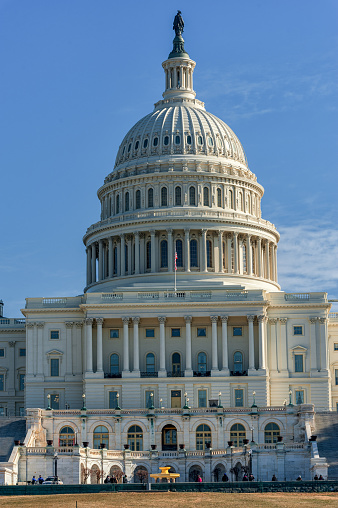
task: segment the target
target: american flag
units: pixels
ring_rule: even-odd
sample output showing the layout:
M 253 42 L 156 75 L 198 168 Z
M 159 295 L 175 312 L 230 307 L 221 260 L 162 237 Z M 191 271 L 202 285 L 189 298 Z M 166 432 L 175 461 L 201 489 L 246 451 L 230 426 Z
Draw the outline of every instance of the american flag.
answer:
M 177 253 L 175 250 L 175 271 L 177 271 L 177 260 L 178 258 Z

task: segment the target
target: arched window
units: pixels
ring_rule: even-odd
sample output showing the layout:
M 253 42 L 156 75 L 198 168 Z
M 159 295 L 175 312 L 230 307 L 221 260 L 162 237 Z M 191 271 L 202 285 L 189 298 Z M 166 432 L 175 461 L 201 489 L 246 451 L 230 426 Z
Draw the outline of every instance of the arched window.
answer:
M 180 137 L 181 136 L 177 135 L 175 137 L 175 144 L 178 145 L 180 144 L 181 140 L 180 141 Z
M 229 190 L 229 208 L 233 209 L 234 208 L 233 203 L 233 191 L 231 190 Z
M 143 148 L 147 148 L 148 144 L 148 139 L 146 139 L 148 138 L 144 139 L 143 146 Z
M 177 450 L 177 430 L 173 425 L 169 424 L 163 428 L 162 433 L 162 450 L 170 450 L 174 451 Z
M 139 141 L 137 140 L 135 144 L 135 151 L 138 150 L 139 146 Z
M 212 267 L 212 244 L 211 240 L 207 240 L 206 244 L 207 250 L 207 268 Z
M 168 203 L 167 196 L 167 189 L 166 187 L 162 187 L 161 190 L 161 206 L 167 206 L 167 201 Z
M 131 143 L 129 143 L 128 148 L 128 154 L 130 152 L 131 148 Z
M 138 426 L 134 425 L 129 428 L 127 436 L 127 440 L 131 451 L 142 451 L 143 449 L 143 433 L 142 429 Z
M 182 240 L 178 239 L 180 240 L 176 240 L 176 244 L 175 242 L 176 248 L 177 258 L 176 262 L 176 266 L 179 267 L 183 267 L 183 244 Z
M 155 148 L 158 144 L 158 137 L 155 137 L 153 140 L 153 145 Z
M 198 355 L 198 372 L 201 373 L 206 373 L 207 369 L 207 356 L 205 352 L 200 352 Z
M 197 427 L 196 432 L 196 450 L 204 450 L 207 448 L 207 444 L 210 448 L 211 444 L 211 430 L 209 426 L 205 424 L 202 424 Z
M 190 239 L 190 267 L 198 267 L 198 260 L 197 245 L 197 241 L 196 239 L 192 239 L 191 241 Z
M 202 136 L 198 135 L 197 137 L 197 141 L 198 145 L 202 146 L 201 145 L 203 144 L 203 140 Z
M 246 434 L 244 426 L 238 423 L 233 425 L 232 426 L 230 430 L 230 440 L 234 442 L 234 446 L 239 447 L 243 446 L 243 439 L 247 438 L 246 437 Z
M 271 423 L 266 424 L 264 431 L 264 442 L 267 443 L 275 443 L 278 441 L 278 437 L 280 434 L 280 430 L 279 426 L 275 423 Z
M 204 187 L 203 190 L 203 205 L 205 206 L 209 206 L 209 189 L 206 187 Z
M 243 355 L 240 351 L 236 351 L 234 354 L 234 372 L 237 373 L 242 373 L 243 371 Z
M 129 211 L 129 192 L 126 192 L 125 197 L 125 211 Z
M 181 192 L 181 188 L 180 186 L 176 186 L 175 189 L 175 206 L 181 206 L 182 204 Z
M 167 240 L 162 240 L 160 244 L 161 263 L 161 268 L 167 268 L 168 266 L 168 245 Z
M 74 431 L 71 427 L 67 426 L 61 429 L 59 435 L 59 446 L 67 447 L 68 446 L 73 446 L 75 443 L 75 435 Z
M 242 192 L 239 192 L 238 199 L 238 209 L 241 211 L 243 211 L 243 197 Z
M 151 270 L 151 241 L 148 241 L 146 245 L 146 265 L 147 269 Z
M 120 197 L 117 193 L 116 200 L 116 214 L 119 214 L 120 212 Z
M 110 356 L 110 374 L 113 375 L 118 375 L 120 371 L 119 366 L 119 358 L 118 354 L 114 353 Z
M 148 207 L 151 208 L 154 206 L 153 199 L 153 188 L 149 188 L 148 191 Z
M 218 188 L 217 191 L 217 205 L 218 207 L 222 207 L 222 192 L 220 188 Z
M 175 352 L 172 356 L 172 375 L 175 376 L 181 376 L 181 356 L 179 353 Z
M 169 145 L 169 136 L 165 136 L 163 142 L 164 145 L 167 146 Z
M 194 186 L 190 186 L 189 191 L 189 202 L 190 206 L 196 206 L 196 190 Z
M 140 209 L 141 207 L 141 191 L 139 190 L 137 190 L 136 193 L 135 207 L 136 209 Z
M 209 137 L 208 138 L 208 144 L 211 148 L 212 147 L 214 143 L 213 138 Z
M 187 135 L 187 144 L 190 145 L 192 144 L 192 140 L 191 135 Z
M 146 356 L 146 372 L 149 373 L 154 373 L 155 371 L 155 355 L 152 353 L 148 353 Z
M 93 446 L 96 450 L 97 449 L 101 448 L 101 446 L 103 443 L 108 450 L 109 447 L 109 434 L 108 429 L 104 426 L 100 425 L 94 429 L 93 438 Z

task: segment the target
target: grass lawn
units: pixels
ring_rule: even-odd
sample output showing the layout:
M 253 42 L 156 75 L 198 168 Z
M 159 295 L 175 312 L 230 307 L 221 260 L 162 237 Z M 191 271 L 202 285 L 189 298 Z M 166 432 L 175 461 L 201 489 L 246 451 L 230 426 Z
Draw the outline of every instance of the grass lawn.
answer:
M 248 493 L 178 493 L 174 492 L 156 493 L 147 492 L 141 493 L 126 493 L 111 493 L 58 495 L 48 496 L 3 496 L 0 501 L 1 508 L 13 507 L 28 508 L 50 507 L 55 508 L 63 507 L 72 508 L 80 508 L 106 508 L 110 507 L 123 508 L 195 508 L 201 507 L 206 508 L 230 508 L 257 507 L 261 508 L 268 507 L 292 508 L 299 507 L 338 507 L 338 493 Z

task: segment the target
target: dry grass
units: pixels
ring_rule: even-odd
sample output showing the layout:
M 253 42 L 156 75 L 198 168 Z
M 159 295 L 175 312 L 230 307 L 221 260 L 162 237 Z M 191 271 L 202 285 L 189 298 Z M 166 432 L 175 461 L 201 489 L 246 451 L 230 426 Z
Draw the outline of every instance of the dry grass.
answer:
M 270 507 L 286 508 L 303 507 L 338 507 L 338 493 L 252 493 L 248 494 L 242 493 L 235 494 L 231 493 L 177 493 L 173 492 L 157 493 L 126 493 L 112 493 L 57 495 L 49 496 L 20 496 L 2 497 L 0 501 L 1 508 L 13 507 L 28 508 L 36 508 L 49 506 L 53 508 L 75 508 L 77 503 L 77 508 L 107 508 L 111 507 L 122 508 L 167 508 L 171 507 L 180 508 L 230 508 L 257 507 L 261 508 Z

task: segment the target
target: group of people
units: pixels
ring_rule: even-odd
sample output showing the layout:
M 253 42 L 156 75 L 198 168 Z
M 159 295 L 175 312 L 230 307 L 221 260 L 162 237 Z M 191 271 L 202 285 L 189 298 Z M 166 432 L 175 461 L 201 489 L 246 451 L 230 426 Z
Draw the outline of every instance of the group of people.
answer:
M 42 476 L 40 474 L 37 480 L 34 474 L 31 481 L 32 485 L 41 484 L 45 481 L 44 480 Z
M 113 483 L 117 484 L 118 483 L 118 479 L 113 474 L 112 476 L 108 475 L 107 476 L 104 481 L 104 483 Z M 122 479 L 122 483 L 126 483 L 128 482 L 127 477 L 127 475 L 123 475 Z

